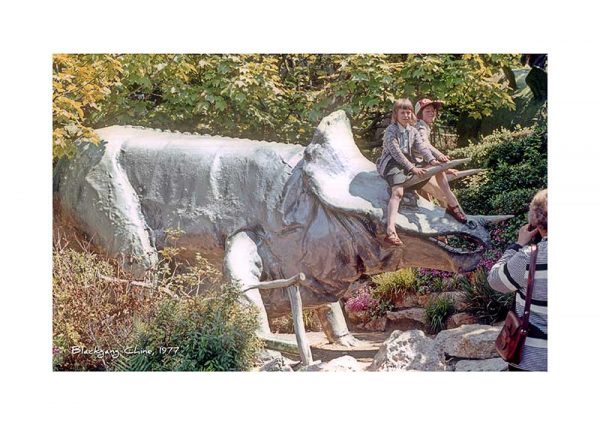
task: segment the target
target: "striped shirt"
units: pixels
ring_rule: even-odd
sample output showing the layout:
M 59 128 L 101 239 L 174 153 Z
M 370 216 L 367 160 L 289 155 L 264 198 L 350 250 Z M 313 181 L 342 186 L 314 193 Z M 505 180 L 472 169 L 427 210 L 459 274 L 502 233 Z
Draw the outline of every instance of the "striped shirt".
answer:
M 434 157 L 427 145 L 423 140 L 415 127 L 409 125 L 405 128 L 398 123 L 392 123 L 386 129 L 383 138 L 383 148 L 381 157 L 377 161 L 377 169 L 380 175 L 384 175 L 385 168 L 390 160 L 393 159 L 403 168 L 408 172 L 414 167 L 415 160 L 412 152 L 422 155 L 426 162 L 430 162 Z
M 547 238 L 543 238 L 538 245 L 538 251 L 536 263 L 535 281 L 530 308 L 529 331 L 523 348 L 521 362 L 516 367 L 527 370 L 536 371 L 547 371 L 547 245 Z M 516 312 L 521 318 L 523 314 L 526 296 L 531 250 L 530 246 L 521 247 L 517 244 L 512 244 L 492 268 L 488 276 L 488 282 L 492 288 L 503 293 L 516 292 Z

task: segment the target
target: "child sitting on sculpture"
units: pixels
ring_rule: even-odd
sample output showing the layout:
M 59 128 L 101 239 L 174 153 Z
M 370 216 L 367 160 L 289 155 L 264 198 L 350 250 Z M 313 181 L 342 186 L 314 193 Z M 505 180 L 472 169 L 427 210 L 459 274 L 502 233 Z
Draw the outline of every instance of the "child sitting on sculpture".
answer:
M 395 217 L 404 193 L 404 188 L 414 190 L 420 189 L 427 184 L 433 186 L 434 196 L 447 205 L 446 211 L 461 223 L 466 223 L 467 219 L 450 187 L 444 171 L 435 174 L 435 179 L 428 179 L 411 183 L 427 173 L 426 167 L 438 165 L 442 162 L 448 162 L 449 158 L 437 150 L 433 152 L 415 127 L 410 124 L 414 116 L 413 106 L 409 99 L 400 99 L 395 102 L 393 107 L 390 125 L 386 128 L 383 139 L 383 148 L 381 156 L 377 161 L 377 169 L 380 175 L 385 178 L 391 188 L 391 194 L 387 210 L 387 225 L 385 241 L 393 245 L 399 246 L 403 244 L 396 232 L 395 225 Z M 416 156 L 420 156 L 424 159 L 419 163 Z
M 443 103 L 442 101 L 424 98 L 415 103 L 415 109 L 416 117 L 413 125 L 417 128 L 423 140 L 432 152 L 434 156 L 442 162 L 447 158 L 444 154 L 434 147 L 431 138 L 431 127 L 436 120 Z M 443 198 L 443 194 L 436 194 L 436 187 L 430 183 L 426 183 L 419 193 L 431 202 L 432 196 L 438 199 Z M 449 169 L 445 171 L 446 174 L 455 176 L 459 173 L 457 169 Z M 418 163 L 422 162 L 422 157 L 414 156 Z M 447 206 L 445 202 L 439 201 L 443 208 Z

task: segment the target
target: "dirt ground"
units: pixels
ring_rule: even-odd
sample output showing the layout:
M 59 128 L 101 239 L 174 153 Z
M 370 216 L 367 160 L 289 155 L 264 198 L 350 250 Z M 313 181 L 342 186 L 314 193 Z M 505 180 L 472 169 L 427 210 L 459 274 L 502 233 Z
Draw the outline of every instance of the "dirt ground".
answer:
M 389 337 L 393 330 L 383 332 L 352 332 L 356 339 L 360 340 L 362 345 L 355 347 L 347 347 L 337 344 L 330 344 L 323 332 L 307 332 L 307 336 L 310 343 L 313 360 L 319 360 L 326 362 L 342 356 L 349 355 L 357 359 L 360 364 L 365 367 L 372 363 L 373 359 L 384 341 Z M 288 340 L 295 341 L 295 334 L 277 334 L 277 336 Z M 289 353 L 284 353 L 285 356 L 294 360 L 299 360 L 299 356 Z

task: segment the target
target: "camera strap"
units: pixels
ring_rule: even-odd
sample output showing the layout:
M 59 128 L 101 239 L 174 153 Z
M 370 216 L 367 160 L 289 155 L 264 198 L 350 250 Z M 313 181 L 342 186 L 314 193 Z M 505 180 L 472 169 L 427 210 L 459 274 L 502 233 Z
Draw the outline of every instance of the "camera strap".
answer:
M 536 269 L 537 253 L 538 249 L 536 244 L 531 244 L 530 262 L 527 285 L 527 293 L 525 302 L 524 311 L 522 318 L 522 326 L 521 324 L 522 332 L 527 333 L 529 325 L 530 307 L 532 296 L 534 284 L 535 274 Z

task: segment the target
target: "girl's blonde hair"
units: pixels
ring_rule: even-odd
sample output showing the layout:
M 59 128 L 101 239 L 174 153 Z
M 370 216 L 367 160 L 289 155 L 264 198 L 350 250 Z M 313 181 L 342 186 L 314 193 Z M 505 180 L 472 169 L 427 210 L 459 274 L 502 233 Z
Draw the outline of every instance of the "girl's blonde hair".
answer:
M 534 226 L 539 226 L 546 230 L 547 230 L 547 198 L 548 190 L 544 189 L 537 193 L 533 198 L 530 204 L 528 216 L 530 224 Z
M 399 99 L 394 102 L 391 118 L 392 123 L 397 123 L 397 111 L 401 109 L 408 109 L 412 111 L 413 113 L 413 118 L 414 116 L 414 110 L 413 106 L 411 102 L 408 98 L 402 98 L 404 99 Z M 415 121 L 416 123 L 416 118 Z

